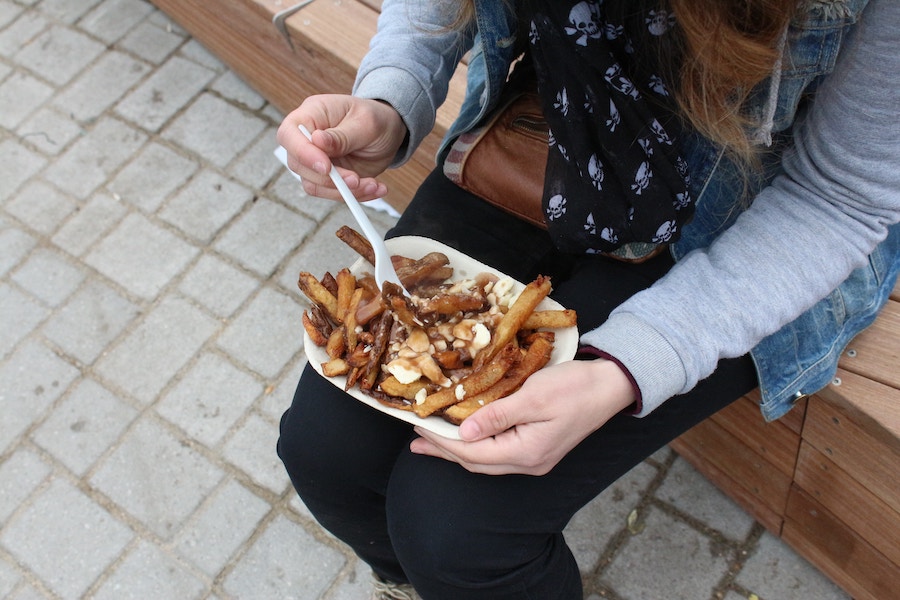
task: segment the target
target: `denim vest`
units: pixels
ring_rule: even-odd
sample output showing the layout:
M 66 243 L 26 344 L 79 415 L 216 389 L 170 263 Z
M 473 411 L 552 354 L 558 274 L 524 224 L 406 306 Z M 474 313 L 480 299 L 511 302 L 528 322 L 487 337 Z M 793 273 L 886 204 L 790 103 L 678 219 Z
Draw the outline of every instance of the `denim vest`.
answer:
M 842 351 L 854 336 L 873 322 L 893 289 L 900 267 L 900 225 L 893 225 L 888 236 L 869 257 L 868 265 L 853 272 L 840 286 L 792 322 L 760 342 L 750 353 L 757 367 L 761 396 L 760 408 L 767 421 L 784 416 L 797 401 L 827 386 L 833 380 Z M 767 119 L 776 146 L 790 143 L 791 127 L 820 82 L 832 71 L 843 40 L 865 7 L 867 0 L 807 0 L 788 30 L 776 96 L 771 95 L 771 82 L 764 82 L 750 97 L 748 109 L 761 123 Z M 763 176 L 747 182 L 737 167 L 703 137 L 695 134 L 682 141 L 682 151 L 691 166 L 691 190 L 697 201 L 693 220 L 683 228 L 681 239 L 670 247 L 676 261 L 692 250 L 707 247 L 718 235 L 733 224 L 745 206 L 744 198 L 751 197 L 778 173 L 776 163 Z M 468 66 L 467 91 L 459 116 L 446 135 L 438 158 L 443 159 L 449 142 L 478 123 L 495 106 L 515 53 L 516 21 L 502 2 L 475 0 L 477 31 Z

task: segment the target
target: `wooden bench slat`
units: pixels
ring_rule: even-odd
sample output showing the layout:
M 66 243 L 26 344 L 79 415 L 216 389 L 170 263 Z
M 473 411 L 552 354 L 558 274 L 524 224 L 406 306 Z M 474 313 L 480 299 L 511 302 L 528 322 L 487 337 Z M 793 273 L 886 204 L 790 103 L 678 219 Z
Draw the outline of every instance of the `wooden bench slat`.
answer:
M 894 563 L 900 565 L 900 514 L 864 487 L 825 455 L 804 441 L 801 446 L 796 475 L 794 479 L 796 484 L 864 538 Z
M 900 302 L 889 301 L 871 326 L 856 336 L 848 347 L 852 352 L 845 352 L 839 364 L 844 369 L 900 390 L 900 327 Z
M 792 488 L 782 535 L 782 539 L 809 560 L 857 600 L 882 600 L 895 597 L 900 585 L 900 569 L 875 549 L 855 532 L 813 498 L 798 488 Z

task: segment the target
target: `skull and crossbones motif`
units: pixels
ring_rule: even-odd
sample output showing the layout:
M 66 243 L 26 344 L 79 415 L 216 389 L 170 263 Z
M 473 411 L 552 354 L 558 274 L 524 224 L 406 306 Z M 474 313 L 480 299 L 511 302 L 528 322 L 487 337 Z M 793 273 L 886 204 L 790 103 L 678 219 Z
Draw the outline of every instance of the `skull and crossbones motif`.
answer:
M 570 24 L 564 28 L 567 34 L 574 37 L 577 36 L 575 43 L 582 46 L 586 46 L 588 39 L 599 39 L 603 35 L 599 10 L 599 6 L 593 2 L 583 1 L 575 5 L 571 10 L 568 19 Z

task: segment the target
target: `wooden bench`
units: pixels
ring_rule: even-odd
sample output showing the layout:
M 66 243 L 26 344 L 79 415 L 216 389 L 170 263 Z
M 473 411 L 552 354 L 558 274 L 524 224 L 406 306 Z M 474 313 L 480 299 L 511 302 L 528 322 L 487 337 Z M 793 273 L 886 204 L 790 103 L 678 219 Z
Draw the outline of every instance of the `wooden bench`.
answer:
M 760 417 L 757 394 L 751 394 L 682 435 L 672 447 L 748 512 L 858 600 L 896 598 L 900 587 L 900 346 L 900 284 L 874 324 L 853 340 L 840 362 L 840 369 L 832 385 L 799 403 L 785 418 L 768 424 Z
M 374 34 L 382 0 L 231 0 L 227 2 L 211 2 L 203 0 L 150 0 L 224 62 L 284 115 L 297 107 L 305 97 L 318 93 L 341 93 L 350 91 L 358 67 Z M 408 163 L 401 168 L 385 173 L 382 178 L 391 190 L 385 200 L 400 211 L 404 208 L 422 180 L 434 167 L 434 160 L 440 141 L 460 108 L 465 87 L 465 65 L 461 65 L 452 81 L 448 98 L 438 114 L 435 128 Z M 280 14 L 289 14 L 278 26 L 272 21 Z
M 833 385 L 798 404 L 787 417 L 766 425 L 758 412 L 757 399 L 752 393 L 688 432 L 672 444 L 677 451 L 774 534 L 780 537 L 858 600 L 894 597 L 900 588 L 900 479 L 897 475 L 900 453 L 900 284 L 876 323 L 854 340 L 841 362 L 841 369 Z M 382 0 L 313 0 L 283 20 L 281 30 L 273 22 L 273 17 L 297 4 L 298 0 L 234 0 L 224 3 L 195 0 L 151 0 L 284 113 L 294 109 L 308 94 L 348 92 L 375 28 Z M 437 145 L 461 105 L 465 73 L 464 64 L 452 83 L 448 100 L 439 113 L 435 129 L 408 165 L 384 176 L 393 193 L 386 199 L 401 211 L 424 176 L 432 169 Z

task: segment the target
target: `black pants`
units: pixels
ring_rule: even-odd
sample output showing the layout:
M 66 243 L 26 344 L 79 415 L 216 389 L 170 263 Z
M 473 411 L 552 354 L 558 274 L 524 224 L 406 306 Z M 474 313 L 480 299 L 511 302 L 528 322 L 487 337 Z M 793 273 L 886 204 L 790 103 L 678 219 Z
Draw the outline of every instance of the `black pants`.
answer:
M 580 573 L 561 532 L 575 512 L 658 448 L 758 385 L 750 358 L 721 361 L 716 372 L 688 394 L 673 398 L 644 419 L 619 414 L 580 444 L 544 477 L 474 475 L 452 462 L 409 453 L 408 446 L 414 435 L 410 426 L 357 402 L 307 367 L 300 380 L 292 405 L 282 418 L 278 452 L 298 493 L 319 523 L 349 546 L 382 577 L 399 582 L 410 581 L 425 600 L 576 599 L 582 598 Z M 666 273 L 673 263 L 667 254 L 641 264 L 626 264 L 600 257 L 574 257 L 558 254 L 543 231 L 517 220 L 457 188 L 439 173 L 431 174 L 390 235 L 419 234 L 442 241 L 524 282 L 540 274 L 552 276 L 555 300 L 578 311 L 581 332 L 601 324 L 613 308 Z

